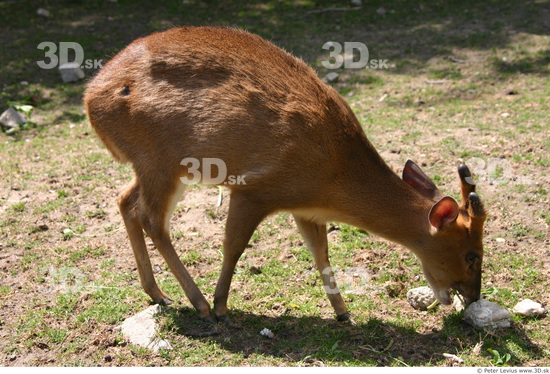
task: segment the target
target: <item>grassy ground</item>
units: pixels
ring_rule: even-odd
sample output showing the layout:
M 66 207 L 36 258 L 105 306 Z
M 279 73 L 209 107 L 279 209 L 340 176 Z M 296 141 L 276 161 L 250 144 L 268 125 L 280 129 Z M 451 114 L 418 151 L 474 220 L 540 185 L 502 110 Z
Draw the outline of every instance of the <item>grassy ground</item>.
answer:
M 321 65 L 329 54 L 320 47 L 328 41 L 365 43 L 372 59 L 388 59 L 388 70 L 338 70 L 341 79 L 335 85 L 354 110 L 372 142 L 397 173 L 407 158 L 415 159 L 446 193 L 458 197 L 457 161 L 469 161 L 479 183 L 478 190 L 489 212 L 485 233 L 483 296 L 510 309 L 521 299 L 530 298 L 548 307 L 550 303 L 549 195 L 550 145 L 549 101 L 550 93 L 550 3 L 546 1 L 448 2 L 368 1 L 359 9 L 321 11 L 328 8 L 349 8 L 346 1 L 156 1 L 153 8 L 143 1 L 1 1 L 0 110 L 10 105 L 33 105 L 32 121 L 14 136 L 0 135 L 0 364 L 8 366 L 35 365 L 131 366 L 135 365 L 412 366 L 448 366 L 457 364 L 441 353 L 457 354 L 470 366 L 513 365 L 550 366 L 548 318 L 523 318 L 513 315 L 510 329 L 479 331 L 465 324 L 461 313 L 444 306 L 429 312 L 417 312 L 406 302 L 406 290 L 426 284 L 415 257 L 401 247 L 345 225 L 332 222 L 329 236 L 332 264 L 339 268 L 362 267 L 361 285 L 354 288 L 352 279 L 344 296 L 356 324 L 336 322 L 310 256 L 289 214 L 272 216 L 259 227 L 236 270 L 229 303 L 235 325 L 212 337 L 199 336 L 206 330 L 152 244 L 150 253 L 162 288 L 176 301 L 159 316 L 160 334 L 176 348 L 156 355 L 126 342 L 115 328 L 126 318 L 151 304 L 142 290 L 115 198 L 131 177 L 131 169 L 114 163 L 88 126 L 81 101 L 85 81 L 62 85 L 57 71 L 39 69 L 35 61 L 45 60 L 38 43 L 69 41 L 81 43 L 87 59 L 108 59 L 133 39 L 175 25 L 221 24 L 246 28 L 293 52 L 315 67 L 323 79 L 329 71 Z M 180 204 L 172 221 L 173 238 L 182 260 L 210 301 L 221 265 L 221 246 L 228 199 L 218 208 L 216 188 L 193 188 Z M 258 334 L 264 327 L 273 330 L 275 339 L 267 339 Z M 52 15 L 45 19 L 35 14 L 38 7 L 48 8 Z M 86 70 L 88 80 L 96 71 Z

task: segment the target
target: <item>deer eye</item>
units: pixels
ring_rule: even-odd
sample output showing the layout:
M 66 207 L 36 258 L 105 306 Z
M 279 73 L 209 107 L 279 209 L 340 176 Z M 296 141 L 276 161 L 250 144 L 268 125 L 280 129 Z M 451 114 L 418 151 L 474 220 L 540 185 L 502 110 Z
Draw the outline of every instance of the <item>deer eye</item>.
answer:
M 466 260 L 469 264 L 473 264 L 481 258 L 476 254 L 475 253 L 471 253 L 466 256 Z

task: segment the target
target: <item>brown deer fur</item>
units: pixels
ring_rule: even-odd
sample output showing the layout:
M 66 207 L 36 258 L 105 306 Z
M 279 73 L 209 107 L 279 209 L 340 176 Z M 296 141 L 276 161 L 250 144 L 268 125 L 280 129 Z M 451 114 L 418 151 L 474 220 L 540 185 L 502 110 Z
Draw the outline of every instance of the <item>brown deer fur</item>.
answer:
M 141 282 L 145 290 L 156 302 L 169 301 L 168 297 L 156 284 L 145 244 L 142 229 L 150 236 L 202 318 L 212 321 L 210 306 L 178 258 L 169 236 L 169 217 L 186 186 L 179 180 L 190 171 L 180 162 L 187 157 L 221 159 L 227 167 L 227 175 L 243 176 L 245 183 L 232 185 L 224 248 L 223 266 L 214 297 L 214 313 L 219 320 L 227 321 L 227 297 L 235 265 L 257 226 L 266 216 L 278 211 L 291 211 L 313 255 L 326 287 L 337 291 L 329 266 L 326 221 L 340 221 L 354 225 L 402 244 L 412 250 L 421 261 L 425 275 L 441 302 L 450 303 L 448 288 L 456 288 L 470 302 L 479 298 L 483 249 L 481 237 L 485 211 L 474 191 L 468 169 L 461 165 L 462 203 L 460 207 L 454 199 L 442 196 L 435 186 L 413 162 L 407 161 L 402 181 L 384 162 L 369 141 L 349 106 L 335 90 L 321 82 L 314 71 L 302 61 L 257 36 L 238 29 L 211 27 L 181 27 L 138 39 L 114 57 L 89 84 L 84 99 L 90 123 L 117 161 L 132 163 L 135 179 L 117 199 L 136 259 Z M 328 296 L 340 320 L 350 317 L 339 292 L 329 292 Z

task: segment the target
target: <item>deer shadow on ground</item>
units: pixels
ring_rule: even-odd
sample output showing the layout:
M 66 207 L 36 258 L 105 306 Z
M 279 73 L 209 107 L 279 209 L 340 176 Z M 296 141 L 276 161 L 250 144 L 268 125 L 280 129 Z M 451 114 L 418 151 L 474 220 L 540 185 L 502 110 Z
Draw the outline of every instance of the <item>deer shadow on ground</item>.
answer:
M 236 309 L 231 311 L 232 324 L 212 326 L 201 321 L 194 310 L 190 308 L 169 308 L 163 308 L 163 316 L 176 334 L 194 340 L 213 343 L 225 350 L 243 357 L 244 362 L 252 355 L 270 356 L 294 365 L 321 366 L 339 364 L 359 366 L 391 366 L 458 365 L 457 361 L 444 357 L 442 353 L 469 356 L 477 345 L 484 348 L 479 349 L 479 355 L 491 356 L 487 348 L 511 354 L 508 365 L 521 365 L 522 359 L 508 349 L 506 344 L 514 344 L 528 352 L 529 360 L 543 359 L 544 353 L 540 347 L 533 343 L 518 324 L 514 324 L 509 329 L 489 331 L 476 330 L 464 322 L 462 313 L 453 313 L 444 317 L 443 328 L 433 330 L 429 333 L 419 333 L 416 329 L 401 322 L 386 321 L 379 318 L 371 318 L 362 322 L 339 322 L 332 318 L 322 318 L 318 316 L 300 316 L 285 314 L 278 316 L 259 315 Z M 273 332 L 274 338 L 263 337 L 260 333 L 265 327 Z

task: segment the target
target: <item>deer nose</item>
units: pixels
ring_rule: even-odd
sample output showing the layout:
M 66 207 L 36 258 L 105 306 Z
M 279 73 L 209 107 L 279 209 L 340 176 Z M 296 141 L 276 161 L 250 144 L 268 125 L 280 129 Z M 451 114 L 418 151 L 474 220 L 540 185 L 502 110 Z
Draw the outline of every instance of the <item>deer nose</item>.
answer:
M 455 284 L 454 288 L 458 293 L 464 297 L 464 301 L 466 307 L 472 303 L 479 300 L 480 298 L 480 291 L 478 291 L 476 286 L 476 290 L 472 292 L 472 290 L 467 288 L 466 289 L 459 284 Z

